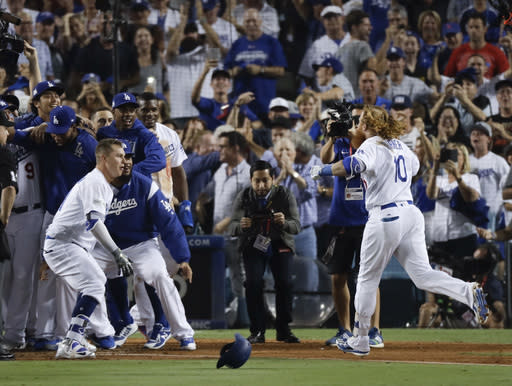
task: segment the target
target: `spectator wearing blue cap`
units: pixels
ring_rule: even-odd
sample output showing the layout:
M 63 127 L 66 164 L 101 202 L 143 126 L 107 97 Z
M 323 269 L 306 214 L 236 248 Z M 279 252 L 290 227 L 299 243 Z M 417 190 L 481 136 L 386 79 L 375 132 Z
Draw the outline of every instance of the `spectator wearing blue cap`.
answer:
M 450 57 L 451 53 L 462 44 L 462 35 L 459 24 L 456 22 L 452 22 L 450 23 L 445 23 L 442 28 L 443 40 L 445 44 L 443 48 L 438 52 L 437 63 L 440 73 L 444 73 L 445 69 Z
M 354 10 L 345 17 L 345 24 L 349 32 L 351 37 L 350 41 L 339 48 L 336 53 L 336 57 L 343 64 L 344 74 L 348 79 L 352 85 L 356 96 L 360 95 L 358 84 L 358 76 L 363 68 L 371 68 L 376 69 L 376 61 L 375 56 L 369 44 L 369 38 L 372 28 L 368 14 L 360 10 Z
M 42 79 L 53 80 L 54 76 L 50 50 L 47 44 L 42 40 L 34 38 L 34 29 L 32 17 L 27 13 L 23 12 L 18 15 L 23 21 L 15 27 L 16 33 L 22 37 L 27 42 L 36 49 L 38 58 L 39 67 Z M 22 52 L 18 59 L 18 65 L 24 64 L 28 62 L 28 60 Z
M 88 73 L 83 76 L 81 81 L 82 85 L 82 89 L 76 100 L 78 103 L 81 116 L 90 119 L 93 113 L 98 110 L 104 108 L 109 108 L 110 107 L 101 90 L 99 76 L 93 73 Z
M 40 12 L 36 19 L 36 29 L 37 37 L 48 45 L 50 51 L 52 67 L 54 74 L 54 80 L 61 81 L 65 81 L 66 76 L 64 64 L 62 56 L 55 45 L 54 36 L 55 38 L 55 20 L 54 15 L 50 12 Z
M 306 88 L 301 91 L 310 91 L 314 93 L 318 99 L 324 102 L 331 100 L 338 100 L 344 98 L 348 100 L 354 99 L 355 94 L 351 83 L 343 73 L 343 66 L 340 61 L 333 57 L 328 57 L 313 64 L 313 68 L 315 72 L 315 82 L 311 88 Z
M 467 68 L 458 72 L 453 82 L 447 84 L 444 91 L 441 96 L 431 110 L 431 117 L 435 117 L 438 113 L 441 107 L 445 104 L 449 104 L 455 107 L 459 113 L 461 126 L 467 136 L 469 137 L 471 126 L 476 122 L 485 120 L 490 113 L 490 103 L 488 98 L 484 96 L 477 96 L 478 90 L 476 84 L 476 71 L 472 68 Z
M 105 138 L 117 138 L 125 140 L 129 142 L 134 150 L 134 170 L 149 176 L 153 173 L 161 170 L 166 167 L 166 158 L 165 153 L 154 134 L 149 131 L 136 116 L 136 110 L 139 105 L 134 95 L 129 93 L 119 93 L 114 96 L 112 104 L 114 119 L 111 125 L 99 129 L 97 133 L 98 140 Z
M 233 42 L 237 40 L 239 36 L 235 26 L 230 22 L 218 16 L 220 8 L 220 0 L 202 0 L 200 1 L 196 1 L 196 14 L 199 25 L 199 34 L 205 34 L 207 39 L 210 43 L 211 48 L 214 48 L 220 50 L 220 54 L 223 58 L 232 46 Z M 207 59 L 220 59 L 220 57 L 210 57 Z
M 419 79 L 406 75 L 405 74 L 405 54 L 401 48 L 394 46 L 389 49 L 386 56 L 389 73 L 386 77 L 386 84 L 383 88 L 387 88 L 383 95 L 387 99 L 391 100 L 394 95 L 409 95 L 412 101 L 427 104 L 433 101 L 435 97 L 434 91 Z

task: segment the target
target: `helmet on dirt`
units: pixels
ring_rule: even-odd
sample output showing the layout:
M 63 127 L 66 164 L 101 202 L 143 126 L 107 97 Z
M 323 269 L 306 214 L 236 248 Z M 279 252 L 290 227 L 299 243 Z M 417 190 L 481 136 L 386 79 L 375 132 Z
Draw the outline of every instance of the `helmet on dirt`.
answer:
M 249 359 L 252 349 L 252 347 L 249 341 L 238 333 L 235 333 L 235 341 L 227 344 L 223 346 L 220 352 L 220 357 L 217 363 L 217 368 L 222 368 L 220 367 L 226 366 L 230 368 L 238 368 L 245 364 L 245 362 Z

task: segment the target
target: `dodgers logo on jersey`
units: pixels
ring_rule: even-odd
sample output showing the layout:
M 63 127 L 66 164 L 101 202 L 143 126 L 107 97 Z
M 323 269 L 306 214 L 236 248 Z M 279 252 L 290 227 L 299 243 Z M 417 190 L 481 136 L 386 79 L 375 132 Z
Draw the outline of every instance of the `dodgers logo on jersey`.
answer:
M 168 201 L 164 200 L 159 201 L 161 202 L 161 203 L 164 207 L 167 212 L 174 212 L 174 211 L 171 205 Z
M 76 147 L 74 151 L 74 155 L 78 158 L 82 158 L 82 157 L 84 153 L 83 149 L 82 144 L 81 142 L 78 142 Z
M 138 204 L 135 198 L 133 198 L 125 200 L 119 200 L 119 202 L 117 198 L 114 198 L 110 206 L 110 209 L 107 214 L 114 214 L 118 215 L 123 211 L 135 208 L 139 205 Z

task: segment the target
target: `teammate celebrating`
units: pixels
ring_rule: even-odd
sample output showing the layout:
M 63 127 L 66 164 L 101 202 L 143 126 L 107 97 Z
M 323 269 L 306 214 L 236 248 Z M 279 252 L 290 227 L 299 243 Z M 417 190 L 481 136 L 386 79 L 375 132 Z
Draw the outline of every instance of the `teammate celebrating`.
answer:
M 433 270 L 429 264 L 425 240 L 423 215 L 413 203 L 410 187 L 412 177 L 418 172 L 419 162 L 416 156 L 404 143 L 397 139 L 403 132 L 403 127 L 381 108 L 374 106 L 365 106 L 357 131 L 366 138 L 355 154 L 332 165 L 312 167 L 311 174 L 314 178 L 325 175 L 350 176 L 360 173 L 366 187 L 366 207 L 369 213 L 369 219 L 363 233 L 360 266 L 355 297 L 356 319 L 353 337 L 346 340 L 338 340 L 338 349 L 360 356 L 368 355 L 370 351 L 369 338 L 370 319 L 375 309 L 376 291 L 383 272 L 393 254 L 410 276 L 417 287 L 424 290 L 449 296 L 467 305 L 473 309 L 480 323 L 484 323 L 488 316 L 488 309 L 482 289 L 478 283 L 466 283 L 443 272 Z M 327 124 L 332 125 L 336 121 L 331 118 Z
M 124 150 L 121 142 L 115 139 L 101 140 L 96 149 L 96 168 L 88 174 L 73 187 L 60 207 L 47 231 L 43 252 L 43 257 L 51 269 L 74 289 L 80 293 L 71 317 L 71 323 L 65 340 L 58 344 L 56 358 L 74 359 L 95 356 L 95 347 L 88 344 L 85 339 L 84 331 L 91 315 L 99 303 L 101 310 L 106 312 L 104 296 L 106 276 L 90 253 L 97 240 L 113 255 L 119 269 L 127 276 L 133 272 L 129 261 L 112 239 L 103 222 L 113 197 L 111 182 L 122 174 L 124 166 Z M 115 334 L 112 327 L 109 335 Z

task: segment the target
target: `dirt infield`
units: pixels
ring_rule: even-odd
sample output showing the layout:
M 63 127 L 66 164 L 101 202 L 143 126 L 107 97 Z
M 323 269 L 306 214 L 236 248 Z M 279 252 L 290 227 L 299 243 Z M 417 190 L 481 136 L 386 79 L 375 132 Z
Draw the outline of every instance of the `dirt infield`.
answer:
M 363 360 L 401 362 L 460 363 L 475 364 L 489 364 L 512 365 L 512 345 L 495 344 L 442 343 L 422 342 L 387 342 L 384 349 L 373 349 L 369 356 L 361 358 Z M 169 341 L 162 350 L 149 350 L 143 348 L 144 341 L 140 339 L 130 339 L 124 346 L 115 350 L 98 350 L 96 359 L 111 360 L 125 359 L 142 360 L 209 359 L 217 359 L 221 348 L 227 342 L 219 340 L 212 340 L 202 339 L 197 341 L 198 351 L 180 351 L 177 341 Z M 342 359 L 355 360 L 355 356 L 343 353 L 336 348 L 323 346 L 323 342 L 307 340 L 299 344 L 285 344 L 270 340 L 263 344 L 253 345 L 252 357 L 266 358 L 321 359 Z M 26 350 L 16 352 L 16 360 L 53 360 L 55 352 L 38 352 Z

